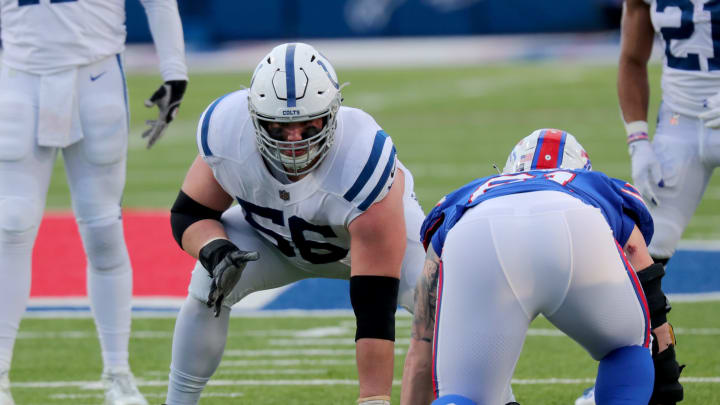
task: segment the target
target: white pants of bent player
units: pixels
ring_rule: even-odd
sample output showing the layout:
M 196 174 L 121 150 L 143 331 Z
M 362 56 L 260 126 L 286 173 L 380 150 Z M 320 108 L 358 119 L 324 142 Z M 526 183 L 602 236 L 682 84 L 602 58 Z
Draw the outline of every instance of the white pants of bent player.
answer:
M 223 306 L 230 307 L 252 292 L 270 289 L 286 285 L 307 278 L 323 278 L 350 279 L 350 266 L 342 262 L 336 262 L 324 264 L 308 264 L 303 268 L 290 261 L 279 249 L 262 236 L 245 219 L 241 206 L 235 206 L 224 213 L 222 220 L 229 238 L 237 246 L 244 250 L 258 251 L 260 257 L 258 261 L 247 263 L 240 280 L 230 295 L 224 299 Z M 419 239 L 419 231 L 424 215 L 417 201 L 407 192 L 404 199 L 407 245 L 402 266 L 398 300 L 398 304 L 411 311 L 413 310 L 414 290 L 418 278 L 422 270 L 425 254 Z M 206 303 L 210 288 L 211 280 L 203 266 L 198 261 L 193 271 L 189 289 L 190 295 Z
M 0 309 L 0 369 L 8 369 L 19 322 L 29 299 L 32 247 L 42 218 L 52 171 L 58 152 L 62 153 L 72 199 L 72 205 L 88 258 L 88 284 L 92 307 L 101 339 L 106 367 L 127 365 L 127 351 L 130 323 L 131 274 L 129 260 L 122 233 L 120 204 L 124 187 L 128 133 L 127 96 L 121 58 L 114 55 L 90 65 L 78 67 L 74 86 L 68 85 L 67 103 L 71 103 L 72 139 L 83 138 L 63 148 L 38 145 L 41 89 L 43 77 L 4 67 L 0 67 Z M 61 272 L 81 270 L 57 268 Z
M 441 273 L 438 286 L 438 312 L 435 336 L 434 382 L 437 395 L 456 394 L 466 396 L 480 405 L 502 405 L 531 320 L 541 314 L 587 350 L 594 359 L 599 360 L 614 349 L 626 346 L 648 344 L 649 332 L 643 294 L 634 273 L 625 262 L 624 257 L 600 211 L 567 194 L 549 191 L 504 196 L 486 201 L 468 211 L 448 234 L 443 248 Z
M 720 165 L 720 130 L 707 128 L 701 120 L 676 113 L 666 104 L 662 104 L 658 114 L 658 122 L 652 145 L 654 151 L 661 165 L 665 187 L 654 187 L 654 192 L 659 202 L 658 206 L 647 204 L 655 223 L 654 235 L 649 247 L 651 255 L 658 258 L 670 258 L 674 252 L 683 232 L 689 223 L 703 196 L 714 169 Z

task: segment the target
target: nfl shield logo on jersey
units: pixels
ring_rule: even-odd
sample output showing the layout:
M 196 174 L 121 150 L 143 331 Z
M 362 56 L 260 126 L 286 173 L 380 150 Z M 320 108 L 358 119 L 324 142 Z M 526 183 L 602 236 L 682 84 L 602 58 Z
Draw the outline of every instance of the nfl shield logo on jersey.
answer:
M 282 200 L 286 201 L 289 200 L 290 196 L 288 191 L 284 190 L 279 190 L 279 196 Z

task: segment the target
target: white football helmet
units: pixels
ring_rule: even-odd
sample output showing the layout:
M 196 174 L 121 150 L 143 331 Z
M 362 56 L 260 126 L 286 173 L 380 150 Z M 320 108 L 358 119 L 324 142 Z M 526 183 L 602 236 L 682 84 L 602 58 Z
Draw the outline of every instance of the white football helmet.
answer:
M 339 83 L 335 72 L 329 61 L 311 46 L 303 43 L 287 43 L 276 47 L 264 57 L 255 70 L 250 86 L 248 99 L 249 111 L 253 121 L 258 149 L 267 162 L 283 173 L 294 176 L 305 174 L 317 167 L 328 152 L 334 140 L 334 135 L 337 123 L 336 118 L 342 100 Z M 287 141 L 271 136 L 266 127 L 269 122 L 287 123 L 311 120 L 323 117 L 323 128 L 318 132 L 312 132 L 299 141 Z
M 591 170 L 592 168 L 588 154 L 573 135 L 562 130 L 545 128 L 536 130 L 521 140 L 512 150 L 503 169 L 503 173 L 511 173 L 542 169 L 549 169 L 558 168 Z

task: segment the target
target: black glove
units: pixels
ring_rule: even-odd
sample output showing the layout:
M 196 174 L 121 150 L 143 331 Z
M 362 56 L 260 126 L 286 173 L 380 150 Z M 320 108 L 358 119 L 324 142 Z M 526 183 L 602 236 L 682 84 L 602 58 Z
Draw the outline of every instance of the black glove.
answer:
M 658 353 L 659 348 L 657 343 L 657 339 L 653 336 L 652 358 L 655 370 L 655 379 L 652 396 L 648 405 L 655 405 L 659 404 L 666 405 L 673 405 L 683 400 L 683 388 L 679 381 L 680 375 L 686 365 L 679 365 L 677 361 L 673 344 L 669 345 L 666 349 Z
M 218 318 L 222 306 L 222 302 L 225 297 L 230 294 L 237 283 L 240 279 L 247 262 L 258 260 L 260 255 L 255 251 L 248 252 L 240 250 L 233 243 L 226 239 L 216 239 L 205 245 L 199 252 L 199 259 L 201 263 L 208 272 L 212 280 L 207 302 L 207 307 L 214 307 L 214 316 Z
M 145 101 L 145 106 L 149 108 L 157 104 L 159 111 L 158 120 L 147 120 L 146 123 L 150 127 L 142 133 L 142 138 L 148 138 L 147 148 L 150 148 L 163 134 L 168 124 L 174 119 L 181 102 L 187 86 L 187 81 L 183 80 L 174 80 L 166 82 L 157 89 L 149 99 Z

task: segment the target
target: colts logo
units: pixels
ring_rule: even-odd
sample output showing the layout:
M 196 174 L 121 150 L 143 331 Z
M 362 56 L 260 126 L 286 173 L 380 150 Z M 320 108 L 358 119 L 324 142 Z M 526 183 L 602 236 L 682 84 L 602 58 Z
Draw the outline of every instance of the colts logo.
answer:
M 283 116 L 296 116 L 300 115 L 300 112 L 297 110 L 283 110 L 282 112 Z
M 289 192 L 285 190 L 279 190 L 279 197 L 283 200 L 285 201 L 289 200 L 290 196 Z

